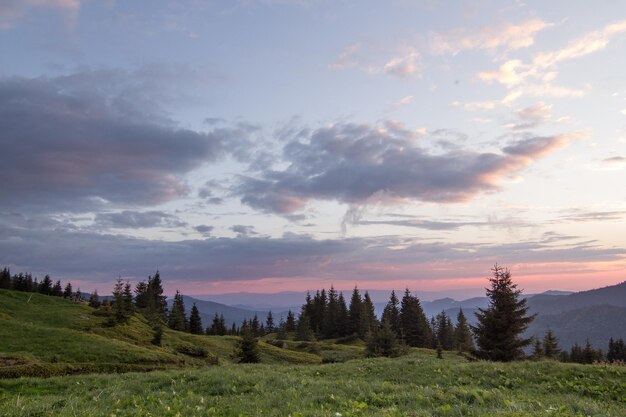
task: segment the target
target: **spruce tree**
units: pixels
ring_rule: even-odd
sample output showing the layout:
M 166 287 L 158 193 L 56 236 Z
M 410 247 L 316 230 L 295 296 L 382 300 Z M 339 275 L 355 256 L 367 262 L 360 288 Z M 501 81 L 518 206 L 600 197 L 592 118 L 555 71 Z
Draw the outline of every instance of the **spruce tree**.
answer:
M 454 331 L 455 345 L 456 349 L 462 352 L 472 352 L 474 349 L 474 344 L 470 328 L 467 321 L 462 309 L 460 309 L 457 318 L 457 324 Z
M 51 290 L 50 295 L 58 297 L 62 297 L 63 295 L 63 288 L 60 280 L 57 280 L 55 284 L 53 286 Z
M 42 294 L 49 295 L 51 294 L 52 288 L 52 281 L 49 275 L 45 275 L 44 279 L 38 285 L 38 292 Z
M 443 310 L 436 318 L 436 329 L 432 329 L 435 334 L 436 343 L 440 345 L 445 350 L 453 350 L 455 346 L 454 328 L 450 319 Z
M 97 290 L 94 290 L 90 295 L 90 297 L 88 301 L 88 305 L 91 307 L 95 308 L 99 308 L 101 304 L 101 302 L 100 302 Z
M 250 330 L 251 330 L 254 337 L 256 337 L 260 336 L 260 323 L 257 315 L 256 312 L 250 324 Z
M 146 293 L 147 293 L 147 310 L 146 315 L 151 322 L 161 321 L 165 322 L 167 315 L 167 307 L 166 296 L 163 295 L 163 290 L 162 283 L 159 272 L 157 271 L 154 277 L 149 276 Z
M 330 290 L 328 292 L 328 301 L 326 309 L 326 315 L 323 322 L 322 331 L 324 338 L 333 338 L 338 336 L 337 320 L 339 311 L 338 298 L 337 292 L 331 284 Z
M 290 310 L 289 309 L 287 316 L 287 318 L 285 326 L 285 330 L 288 332 L 294 332 L 296 329 L 296 322 L 295 317 L 292 311 Z
M 401 337 L 400 311 L 399 308 L 399 301 L 394 291 L 392 290 L 389 300 L 383 312 L 382 318 L 381 322 L 388 322 L 392 330 L 396 333 L 397 337 Z
M 195 334 L 202 334 L 203 330 L 202 323 L 198 308 L 194 302 L 191 311 L 189 321 L 189 325 L 190 333 Z
M 273 316 L 271 310 L 270 310 L 267 315 L 266 320 L 266 324 L 265 328 L 268 334 L 274 332 L 274 321 Z
M 133 302 L 133 297 L 132 293 L 131 284 L 127 281 L 126 281 L 122 295 L 123 311 L 127 318 L 131 317 L 134 311 Z
M 400 355 L 400 346 L 396 334 L 391 327 L 389 321 L 383 321 L 382 326 L 374 326 L 368 334 L 366 342 L 366 356 L 377 356 L 394 357 Z
M 487 309 L 480 308 L 476 315 L 478 322 L 476 326 L 472 326 L 478 347 L 477 356 L 483 359 L 506 362 L 521 358 L 524 354 L 523 349 L 531 343 L 533 339 L 520 337 L 535 317 L 527 315 L 528 309 L 525 298 L 520 298 L 521 292 L 512 281 L 510 271 L 501 267 L 496 264 L 492 270 L 494 275 L 489 280 L 491 286 L 487 290 L 487 296 L 489 300 L 489 305 Z
M 336 323 L 337 330 L 336 335 L 339 337 L 343 337 L 349 335 L 349 327 L 350 329 L 349 320 L 349 316 L 347 307 L 345 299 L 341 291 L 338 298 L 338 310 Z
M 184 304 L 183 297 L 181 293 L 177 290 L 172 304 L 171 311 L 168 318 L 168 327 L 175 330 L 181 331 L 185 331 L 187 326 L 187 321 Z
M 310 325 L 310 321 L 308 317 L 308 314 L 304 308 L 298 320 L 298 323 L 296 329 L 296 340 L 307 341 L 311 341 L 315 340 L 314 333 Z
M 361 329 L 363 311 L 362 300 L 358 289 L 355 285 L 351 298 L 348 313 L 348 334 L 355 334 L 360 335 L 362 328 Z
M 0 289 L 10 289 L 11 287 L 11 278 L 10 271 L 9 269 L 5 267 L 0 273 Z
M 376 317 L 375 312 L 374 305 L 370 297 L 368 292 L 366 291 L 363 298 L 362 307 L 362 311 L 361 315 L 359 328 L 358 333 L 360 337 L 364 337 L 368 332 L 378 326 L 378 321 Z
M 551 329 L 548 329 L 544 336 L 543 341 L 543 354 L 546 358 L 553 359 L 557 359 L 561 351 L 558 344 L 558 339 L 553 333 Z
M 418 298 L 412 295 L 407 287 L 401 302 L 400 320 L 403 338 L 406 344 L 413 347 L 429 347 L 433 339 L 432 332 Z
M 116 282 L 112 293 L 113 299 L 113 305 L 114 319 L 111 324 L 119 324 L 123 323 L 127 321 L 130 315 L 128 314 L 124 300 L 124 284 L 122 281 L 121 277 L 119 277 Z
M 544 350 L 540 339 L 534 337 L 533 342 L 533 349 L 531 357 L 535 360 L 538 360 L 544 357 Z
M 145 281 L 140 281 L 142 282 L 137 283 L 134 290 L 135 296 L 134 298 L 135 302 L 135 307 L 140 310 L 147 308 L 148 304 L 148 287 Z
M 260 359 L 260 355 L 258 346 L 258 342 L 250 328 L 246 326 L 241 328 L 241 339 L 239 342 L 236 352 L 236 357 L 239 363 L 258 363 Z
M 62 296 L 67 299 L 71 298 L 73 294 L 73 290 L 72 287 L 71 282 L 68 282 L 64 288 Z

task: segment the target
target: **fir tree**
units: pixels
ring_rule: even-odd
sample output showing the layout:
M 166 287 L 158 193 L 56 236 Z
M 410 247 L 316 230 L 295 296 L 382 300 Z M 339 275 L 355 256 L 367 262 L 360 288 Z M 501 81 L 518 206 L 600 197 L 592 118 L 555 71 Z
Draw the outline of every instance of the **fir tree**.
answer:
M 126 305 L 124 301 L 124 284 L 120 276 L 116 282 L 112 293 L 113 299 L 113 303 L 114 321 L 110 324 L 118 324 L 126 322 L 130 316 L 126 308 Z
M 381 322 L 388 322 L 390 327 L 395 333 L 397 337 L 401 337 L 400 311 L 399 308 L 399 301 L 394 291 L 392 291 L 388 302 L 384 309 Z
M 171 311 L 168 318 L 168 327 L 180 331 L 185 331 L 187 326 L 187 321 L 183 298 L 182 294 L 177 290 L 173 301 Z
M 553 333 L 551 329 L 548 329 L 544 336 L 543 341 L 543 354 L 546 358 L 553 359 L 557 359 L 561 351 L 558 344 L 558 339 Z
M 51 294 L 52 288 L 52 281 L 49 275 L 45 275 L 44 279 L 39 283 L 38 288 L 38 292 L 42 294 L 49 295 Z M 27 290 L 26 288 L 23 290 Z
M 97 290 L 94 290 L 90 295 L 90 297 L 88 301 L 88 305 L 91 307 L 95 308 L 99 308 L 101 306 L 101 302 L 100 302 Z
M 142 282 L 137 283 L 134 290 L 135 295 L 134 299 L 136 308 L 140 310 L 147 308 L 148 304 L 148 287 L 145 281 L 140 281 Z
M 5 267 L 0 273 L 0 289 L 10 289 L 11 287 L 11 278 L 10 271 L 9 269 Z
M 537 338 L 533 338 L 533 349 L 531 357 L 535 360 L 538 360 L 544 357 L 544 351 L 541 340 Z
M 626 362 L 626 346 L 622 338 L 615 340 L 612 337 L 609 342 L 608 350 L 607 355 L 607 361 L 612 363 L 617 361 Z
M 349 327 L 350 329 L 349 320 L 349 316 L 347 307 L 345 299 L 341 291 L 338 298 L 338 308 L 336 324 L 337 329 L 336 336 L 343 337 L 349 335 Z
M 298 320 L 296 331 L 296 340 L 306 341 L 310 341 L 315 340 L 314 333 L 310 326 L 310 321 L 308 317 L 308 314 L 304 308 Z
M 490 302 L 487 309 L 480 309 L 476 314 L 479 323 L 472 327 L 475 334 L 478 347 L 477 356 L 483 359 L 506 362 L 521 358 L 523 354 L 523 348 L 529 345 L 532 340 L 521 338 L 522 334 L 535 317 L 527 315 L 528 309 L 525 298 L 520 298 L 521 292 L 512 281 L 510 272 L 496 264 L 492 270 L 494 276 L 489 279 L 491 287 L 487 289 L 487 296 Z
M 202 334 L 203 330 L 202 323 L 198 308 L 194 302 L 191 311 L 189 321 L 189 325 L 190 333 L 195 334 Z
M 167 317 L 167 307 L 166 296 L 163 295 L 162 281 L 161 281 L 159 272 L 157 271 L 154 277 L 149 276 L 146 293 L 147 293 L 147 316 L 151 322 L 161 321 L 165 321 Z
M 326 314 L 322 328 L 322 333 L 325 338 L 333 338 L 338 336 L 338 330 L 337 321 L 339 309 L 337 292 L 331 284 L 330 290 L 328 292 L 328 301 L 326 309 Z
M 126 281 L 122 295 L 122 300 L 124 313 L 127 318 L 131 317 L 134 311 L 133 302 L 133 297 L 132 293 L 131 284 L 127 281 Z
M 457 316 L 457 324 L 454 331 L 455 345 L 456 349 L 462 352 L 472 352 L 474 349 L 474 345 L 472 336 L 471 331 L 466 318 L 461 308 Z
M 391 327 L 389 321 L 383 321 L 382 326 L 374 326 L 372 330 L 368 334 L 366 348 L 366 356 L 379 356 L 394 357 L 400 355 L 400 346 L 396 334 Z
M 368 292 L 366 290 L 362 303 L 362 311 L 360 319 L 360 323 L 358 332 L 359 336 L 363 337 L 371 330 L 378 326 L 378 321 L 376 317 L 373 303 L 370 297 Z
M 266 320 L 266 326 L 265 328 L 268 334 L 274 332 L 274 321 L 273 316 L 271 310 L 270 310 L 267 315 Z
M 288 332 L 294 332 L 296 329 L 296 322 L 295 317 L 292 311 L 290 310 L 289 309 L 287 316 L 286 324 L 284 329 Z
M 58 297 L 62 297 L 63 295 L 63 288 L 60 280 L 57 280 L 55 284 L 53 286 L 51 290 L 50 295 Z
M 435 334 L 436 343 L 440 345 L 445 350 L 453 350 L 455 346 L 454 328 L 450 319 L 443 310 L 436 318 L 436 329 L 432 329 Z
M 64 288 L 62 296 L 67 299 L 71 298 L 73 294 L 73 290 L 72 287 L 71 282 L 68 282 Z
M 257 316 L 256 312 L 251 322 L 250 323 L 250 330 L 251 330 L 254 337 L 258 337 L 260 334 L 260 323 Z
M 432 340 L 432 332 L 418 298 L 412 295 L 407 287 L 401 302 L 400 319 L 403 337 L 406 344 L 413 347 L 429 347 Z
M 358 288 L 355 285 L 351 298 L 348 313 L 348 334 L 357 334 L 362 333 L 361 331 L 363 310 L 362 301 Z
M 237 359 L 239 363 L 258 363 L 260 359 L 259 349 L 258 346 L 258 342 L 250 328 L 246 326 L 244 329 L 242 326 L 241 335 L 241 340 L 240 340 L 235 354 Z

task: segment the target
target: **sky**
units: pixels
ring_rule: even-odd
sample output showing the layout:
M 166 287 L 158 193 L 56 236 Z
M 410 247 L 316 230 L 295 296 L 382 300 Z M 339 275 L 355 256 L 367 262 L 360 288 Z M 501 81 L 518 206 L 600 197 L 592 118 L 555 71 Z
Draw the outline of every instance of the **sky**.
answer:
M 177 289 L 188 295 L 305 290 L 326 287 L 439 291 L 483 288 L 495 262 L 511 269 L 514 280 L 527 292 L 589 289 L 626 281 L 626 3 L 618 0 L 549 1 L 186 0 L 4 0 L 0 10 L 0 266 L 71 282 L 84 290 L 105 293 L 118 276 L 136 283 L 159 270 L 170 295 Z

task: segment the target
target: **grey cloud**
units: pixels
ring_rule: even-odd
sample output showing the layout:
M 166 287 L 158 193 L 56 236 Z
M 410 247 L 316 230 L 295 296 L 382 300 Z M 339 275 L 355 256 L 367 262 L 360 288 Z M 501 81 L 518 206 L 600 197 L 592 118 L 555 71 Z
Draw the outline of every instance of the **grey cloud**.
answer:
M 613 157 L 605 158 L 603 161 L 603 162 L 608 163 L 625 163 L 626 161 L 626 157 L 620 156 L 615 156 Z
M 234 225 L 230 227 L 230 230 L 234 232 L 239 236 L 241 237 L 245 237 L 259 234 L 255 231 L 255 230 L 254 226 L 248 225 Z
M 576 245 L 554 246 L 539 240 L 500 245 L 484 245 L 468 243 L 424 242 L 398 237 L 360 238 L 316 240 L 308 236 L 287 234 L 280 238 L 255 237 L 217 238 L 177 241 L 157 241 L 117 235 L 104 235 L 90 232 L 49 228 L 19 230 L 7 222 L 0 222 L 0 265 L 8 265 L 14 270 L 26 270 L 38 274 L 50 273 L 62 279 L 83 279 L 111 281 L 120 273 L 131 279 L 144 277 L 158 268 L 166 279 L 191 281 L 254 280 L 267 278 L 351 280 L 361 282 L 384 279 L 431 279 L 461 277 L 483 274 L 495 260 L 504 264 L 566 262 L 587 264 L 593 261 L 609 261 L 621 259 L 626 255 L 624 248 L 606 248 L 583 242 Z M 429 263 L 441 264 L 447 263 L 445 270 L 427 267 Z
M 391 131 L 366 125 L 348 124 L 339 124 L 314 131 L 306 140 L 296 139 L 287 143 L 283 150 L 283 161 L 289 164 L 284 170 L 268 170 L 257 176 L 243 176 L 233 193 L 239 195 L 243 203 L 264 211 L 282 214 L 290 214 L 303 208 L 310 200 L 332 200 L 352 204 L 365 204 L 372 201 L 391 202 L 409 199 L 423 201 L 449 203 L 466 201 L 480 193 L 493 191 L 499 189 L 499 180 L 529 165 L 535 159 L 565 145 L 569 139 L 568 135 L 527 138 L 513 142 L 499 153 L 479 152 L 467 150 L 456 150 L 435 154 L 419 146 L 417 134 L 409 130 L 395 129 Z
M 168 228 L 183 227 L 187 224 L 174 216 L 161 211 L 150 211 L 142 212 L 126 210 L 125 211 L 110 213 L 98 213 L 95 218 L 95 225 L 106 228 L 143 228 L 164 227 Z
M 2 206 L 37 209 L 46 204 L 46 210 L 81 210 L 107 203 L 122 204 L 157 204 L 185 195 L 189 190 L 182 176 L 206 162 L 213 161 L 230 147 L 229 140 L 244 134 L 238 129 L 217 129 L 209 133 L 201 133 L 176 127 L 173 122 L 165 120 L 142 103 L 132 103 L 117 96 L 100 93 L 98 84 L 86 91 L 80 82 L 66 77 L 62 79 L 36 79 L 10 78 L 0 79 L 0 145 L 4 159 L 0 172 L 3 182 L 0 197 Z M 105 79 L 102 88 L 108 89 Z
M 558 222 L 580 222 L 603 221 L 612 221 L 623 220 L 626 216 L 626 211 L 590 211 L 576 210 L 569 213 L 559 218 Z
M 206 237 L 208 237 L 214 229 L 214 227 L 213 226 L 205 225 L 199 225 L 193 228 L 198 232 L 202 234 Z

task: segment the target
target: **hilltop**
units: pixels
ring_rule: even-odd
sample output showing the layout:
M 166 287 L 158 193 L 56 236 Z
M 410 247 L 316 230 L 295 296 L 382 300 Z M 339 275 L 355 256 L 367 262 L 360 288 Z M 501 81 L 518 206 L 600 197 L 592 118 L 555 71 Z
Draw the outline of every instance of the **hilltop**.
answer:
M 40 376 L 93 372 L 143 371 L 172 368 L 204 366 L 230 362 L 238 339 L 236 336 L 211 336 L 197 335 L 164 329 L 161 346 L 156 346 L 151 343 L 153 332 L 146 320 L 140 315 L 134 314 L 127 324 L 108 327 L 106 317 L 97 315 L 96 310 L 84 304 L 42 294 L 0 290 L 0 326 L 4 334 L 0 339 L 0 377 L 29 375 Z M 266 363 L 321 363 L 321 356 L 299 351 L 278 348 L 261 340 L 260 345 L 262 361 Z

